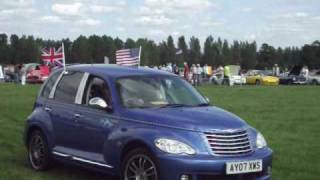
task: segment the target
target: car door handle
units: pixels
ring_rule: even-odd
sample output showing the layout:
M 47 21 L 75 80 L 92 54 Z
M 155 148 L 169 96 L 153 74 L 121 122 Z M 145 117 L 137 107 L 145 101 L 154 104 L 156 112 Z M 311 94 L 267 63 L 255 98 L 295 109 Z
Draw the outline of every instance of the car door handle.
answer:
M 75 118 L 79 118 L 83 115 L 77 113 L 75 114 L 74 115 Z
M 48 107 L 45 107 L 44 110 L 48 112 L 50 112 L 52 109 Z

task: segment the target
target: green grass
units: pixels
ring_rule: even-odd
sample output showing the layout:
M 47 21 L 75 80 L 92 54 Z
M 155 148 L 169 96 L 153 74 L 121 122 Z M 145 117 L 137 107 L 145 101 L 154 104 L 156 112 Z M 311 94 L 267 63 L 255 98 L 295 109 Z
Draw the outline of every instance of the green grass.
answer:
M 270 147 L 274 150 L 273 173 L 273 179 L 280 180 L 315 180 L 320 179 L 320 87 L 302 86 L 259 87 L 255 86 L 231 87 L 203 86 L 199 89 L 203 94 L 210 98 L 213 104 L 228 110 L 238 115 L 247 121 L 248 123 L 262 132 L 266 138 Z M 22 136 L 26 117 L 30 114 L 39 86 L 19 86 L 12 84 L 0 84 L 0 179 L 3 180 L 69 180 L 112 180 L 113 178 L 97 173 L 74 167 L 69 167 L 60 165 L 46 172 L 36 173 L 28 168 L 26 161 L 26 152 L 22 140 Z

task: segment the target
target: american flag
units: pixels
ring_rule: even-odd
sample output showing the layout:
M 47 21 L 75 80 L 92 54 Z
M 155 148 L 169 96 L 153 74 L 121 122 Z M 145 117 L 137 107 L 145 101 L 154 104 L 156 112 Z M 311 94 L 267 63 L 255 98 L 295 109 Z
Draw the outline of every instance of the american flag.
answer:
M 62 47 L 58 48 L 57 50 L 53 47 L 49 48 L 44 48 L 40 51 L 42 51 L 42 53 L 41 57 L 43 61 L 49 64 L 55 65 L 58 66 L 63 66 L 63 61 L 64 55 Z
M 140 64 L 140 48 L 135 48 L 131 49 L 124 49 L 116 51 L 116 64 L 126 66 L 136 66 Z

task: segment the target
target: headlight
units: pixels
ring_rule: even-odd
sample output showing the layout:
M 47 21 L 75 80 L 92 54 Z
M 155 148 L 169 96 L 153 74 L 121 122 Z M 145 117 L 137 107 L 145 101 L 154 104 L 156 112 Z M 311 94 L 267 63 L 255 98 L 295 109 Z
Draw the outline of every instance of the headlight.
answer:
M 256 139 L 256 144 L 257 148 L 263 148 L 267 146 L 267 143 L 265 139 L 261 133 L 258 133 Z
M 191 155 L 195 154 L 195 150 L 188 145 L 179 141 L 175 140 L 168 139 L 162 138 L 158 139 L 155 142 L 156 147 L 157 147 L 161 150 L 168 153 L 173 154 L 184 154 Z

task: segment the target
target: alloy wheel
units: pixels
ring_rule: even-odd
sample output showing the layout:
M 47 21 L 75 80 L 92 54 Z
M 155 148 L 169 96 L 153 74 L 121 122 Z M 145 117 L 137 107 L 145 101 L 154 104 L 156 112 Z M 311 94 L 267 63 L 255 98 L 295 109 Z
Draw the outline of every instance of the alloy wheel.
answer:
M 125 167 L 124 178 L 126 180 L 158 180 L 158 176 L 156 166 L 152 159 L 147 156 L 143 154 L 139 154 L 135 155 L 128 160 Z

